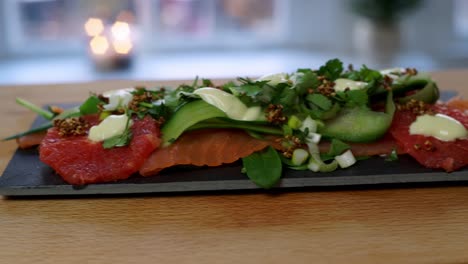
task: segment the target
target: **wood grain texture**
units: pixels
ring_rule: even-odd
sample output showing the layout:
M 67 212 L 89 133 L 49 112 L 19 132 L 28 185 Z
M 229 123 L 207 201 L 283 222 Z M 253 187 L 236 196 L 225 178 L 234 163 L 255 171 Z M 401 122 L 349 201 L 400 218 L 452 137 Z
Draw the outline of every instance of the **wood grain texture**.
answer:
M 229 194 L 117 197 L 97 197 L 57 199 L 0 199 L 0 263 L 229 263 L 468 263 L 468 187 L 452 187 L 383 189 L 377 190 L 342 190 L 297 192 L 278 194 Z M 64 85 L 0 87 L 0 110 L 2 121 L 0 138 L 22 130 L 32 122 L 34 115 L 14 105 L 14 97 L 22 97 L 40 104 L 55 102 L 75 102 L 85 99 L 89 92 L 129 86 L 136 83 L 130 82 L 105 81 L 93 83 Z M 468 96 L 464 82 L 468 75 L 468 69 L 433 73 L 442 89 L 458 90 Z M 0 171 L 3 171 L 15 148 L 14 142 L 0 142 Z

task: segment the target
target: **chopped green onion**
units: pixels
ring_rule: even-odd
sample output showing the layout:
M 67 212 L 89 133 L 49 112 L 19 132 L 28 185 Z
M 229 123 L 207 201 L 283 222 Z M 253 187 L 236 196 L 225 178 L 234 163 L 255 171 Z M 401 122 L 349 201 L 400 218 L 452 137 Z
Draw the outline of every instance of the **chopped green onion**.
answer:
M 319 163 L 315 160 L 311 158 L 309 162 L 307 168 L 308 166 L 308 169 L 314 172 L 319 172 L 320 170 L 320 163 Z
M 308 129 L 309 133 L 315 133 L 317 130 L 317 122 L 314 120 L 309 116 L 302 121 L 301 128 L 300 126 L 299 130 L 304 131 L 307 129 Z
M 317 133 L 311 132 L 310 131 L 306 138 L 307 142 L 310 142 L 315 144 L 319 143 L 321 139 L 321 135 Z
M 385 161 L 397 161 L 398 159 L 398 154 L 395 148 L 393 148 L 390 154 L 386 157 Z
M 356 160 L 351 150 L 347 150 L 342 154 L 335 157 L 335 159 L 338 163 L 341 168 L 346 168 L 351 166 L 356 163 Z
M 291 161 L 294 166 L 298 166 L 302 165 L 306 161 L 309 156 L 309 154 L 306 150 L 298 148 L 294 150 L 292 155 L 292 159 Z
M 320 154 L 319 148 L 318 148 L 317 144 L 309 142 L 308 144 L 307 142 L 308 149 L 310 154 Z
M 299 129 L 301 127 L 302 123 L 298 117 L 294 115 L 293 114 L 290 118 L 289 116 L 288 123 L 288 127 L 290 127 L 292 129 Z

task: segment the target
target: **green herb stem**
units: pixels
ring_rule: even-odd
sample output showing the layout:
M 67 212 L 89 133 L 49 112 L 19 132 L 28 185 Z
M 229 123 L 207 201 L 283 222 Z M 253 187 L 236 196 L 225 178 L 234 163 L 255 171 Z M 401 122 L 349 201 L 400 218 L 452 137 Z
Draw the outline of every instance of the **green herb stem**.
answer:
M 27 108 L 32 111 L 45 118 L 48 120 L 50 120 L 54 117 L 54 113 L 51 112 L 41 108 L 37 106 L 32 103 L 20 98 L 16 98 L 16 103 Z
M 227 120 L 222 120 L 218 119 L 216 120 L 202 121 L 190 127 L 189 129 L 192 130 L 208 128 L 234 128 L 247 130 L 251 131 L 265 134 L 278 135 L 283 135 L 283 131 L 279 128 L 271 127 L 263 125 L 259 125 L 254 123 L 248 122 L 242 122 Z
M 1 140 L 4 141 L 10 140 L 14 139 L 31 134 L 39 132 L 44 131 L 52 127 L 52 122 L 49 121 L 37 127 L 31 129 L 27 131 L 16 134 L 3 139 Z

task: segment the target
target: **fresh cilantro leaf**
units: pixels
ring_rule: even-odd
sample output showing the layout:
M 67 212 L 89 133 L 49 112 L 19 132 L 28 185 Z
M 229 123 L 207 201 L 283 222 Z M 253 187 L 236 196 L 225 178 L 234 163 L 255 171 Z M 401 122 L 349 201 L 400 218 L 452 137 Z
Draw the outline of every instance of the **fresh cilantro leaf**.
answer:
M 121 147 L 125 146 L 129 144 L 132 138 L 132 136 L 130 124 L 131 117 L 134 112 L 130 110 L 126 113 L 128 117 L 128 118 L 124 132 L 122 134 L 114 136 L 110 138 L 103 141 L 103 149 L 107 149 L 115 147 Z
M 136 112 L 132 110 L 128 109 L 127 108 L 126 113 L 126 114 L 128 118 L 126 124 L 124 132 L 122 134 L 114 136 L 110 138 L 103 141 L 103 149 L 107 149 L 115 147 L 120 147 L 127 146 L 130 142 L 132 138 L 131 123 L 131 118 L 133 114 L 139 114 L 142 112 Z
M 166 121 L 168 118 L 171 113 L 170 109 L 164 104 L 160 104 L 158 105 L 153 104 L 152 107 L 147 110 L 147 113 L 155 119 L 158 120 L 162 117 L 162 119 L 163 117 Z
M 368 68 L 364 64 L 360 71 L 360 79 L 365 82 L 377 81 L 383 78 L 383 77 L 379 71 L 373 70 Z
M 202 86 L 205 87 L 215 87 L 215 86 L 211 80 L 209 79 L 202 79 Z
M 289 111 L 289 108 L 296 104 L 297 99 L 297 95 L 295 90 L 287 83 L 280 83 L 270 90 L 269 91 L 267 86 L 265 87 L 264 92 L 265 98 L 262 98 L 261 101 L 262 102 L 269 104 L 269 103 L 282 105 L 283 107 L 283 112 L 285 112 Z M 265 100 L 269 98 L 267 97 L 271 97 L 270 98 L 269 102 Z
M 128 145 L 130 142 L 132 137 L 132 133 L 128 130 L 126 130 L 123 134 L 112 137 L 108 139 L 104 140 L 103 144 L 103 148 L 105 149 L 109 149 L 115 147 L 122 147 Z
M 369 68 L 365 65 L 363 65 L 359 71 L 351 71 L 344 74 L 344 77 L 352 80 L 359 81 L 367 82 L 378 81 L 382 79 L 383 78 L 382 74 L 378 71 Z
M 282 89 L 280 88 L 281 84 L 275 87 L 268 85 L 268 81 L 252 81 L 248 79 L 239 78 L 241 85 L 233 86 L 229 87 L 229 92 L 238 97 L 242 102 L 248 106 L 252 106 L 264 104 L 268 104 L 272 103 L 273 99 Z
M 366 89 L 362 89 L 358 90 L 352 90 L 347 92 L 348 98 L 348 105 L 356 106 L 360 106 L 362 107 L 367 106 L 369 100 L 368 95 Z
M 234 95 L 238 96 L 241 95 L 245 95 L 249 97 L 255 98 L 261 91 L 262 93 L 262 87 L 258 85 L 252 84 L 246 84 L 236 87 L 232 87 L 231 90 L 232 91 Z
M 302 95 L 307 93 L 308 89 L 316 89 L 319 85 L 318 75 L 311 70 L 309 69 L 301 69 L 296 72 L 298 73 L 292 75 L 292 79 L 293 79 L 295 83 L 294 87 L 297 93 L 298 94 Z
M 135 90 L 131 91 L 130 93 L 133 95 L 143 95 L 147 90 L 145 88 L 141 87 L 136 87 Z
M 328 61 L 327 61 L 325 65 L 320 67 L 318 71 L 318 74 L 324 76 L 328 79 L 333 81 L 339 78 L 343 71 L 343 63 L 338 59 L 333 59 Z
M 226 91 L 230 91 L 231 89 L 232 88 L 237 86 L 237 84 L 235 82 L 231 81 L 230 81 L 226 83 L 221 86 L 222 90 Z
M 304 130 L 293 130 L 293 133 L 294 137 L 298 138 L 300 142 L 301 142 L 305 143 L 307 138 L 309 134 L 309 128 L 305 128 Z
M 297 96 L 294 90 L 289 88 L 290 87 L 287 87 L 283 89 L 280 95 L 280 96 L 279 104 L 284 105 L 282 106 L 288 108 L 296 103 L 296 100 Z
M 332 105 L 332 101 L 325 96 L 321 94 L 310 94 L 306 96 L 306 100 L 317 106 L 322 110 L 326 111 L 331 109 Z
M 357 106 L 358 107 L 368 107 L 369 97 L 367 93 L 367 89 L 359 89 L 357 90 L 352 90 L 341 92 L 337 92 L 337 94 L 336 99 L 346 106 L 353 107 Z
M 94 114 L 99 112 L 99 104 L 103 103 L 102 102 L 96 95 L 93 95 L 89 97 L 79 108 L 81 115 L 85 115 Z
M 173 111 L 178 108 L 182 105 L 188 102 L 192 101 L 197 98 L 192 94 L 195 89 L 191 86 L 185 85 L 181 85 L 174 90 L 170 91 L 165 94 L 164 99 L 165 105 L 171 109 Z

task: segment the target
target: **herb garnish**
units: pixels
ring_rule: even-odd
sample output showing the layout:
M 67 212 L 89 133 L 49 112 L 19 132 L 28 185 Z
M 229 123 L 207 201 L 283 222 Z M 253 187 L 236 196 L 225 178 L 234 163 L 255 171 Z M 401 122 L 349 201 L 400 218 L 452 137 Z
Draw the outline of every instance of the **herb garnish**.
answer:
M 105 149 L 109 149 L 115 147 L 120 147 L 127 146 L 130 142 L 132 138 L 131 125 L 132 110 L 127 110 L 126 114 L 128 118 L 126 124 L 124 132 L 122 134 L 114 136 L 110 138 L 103 141 L 103 148 Z

